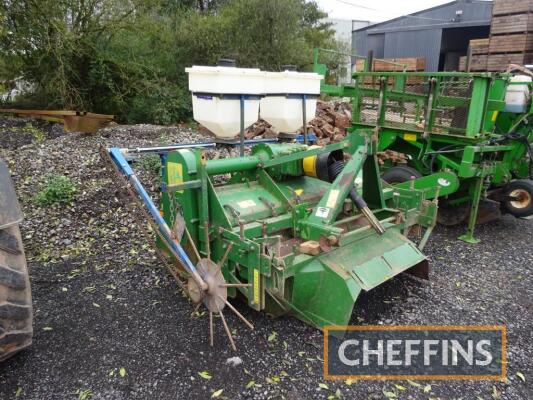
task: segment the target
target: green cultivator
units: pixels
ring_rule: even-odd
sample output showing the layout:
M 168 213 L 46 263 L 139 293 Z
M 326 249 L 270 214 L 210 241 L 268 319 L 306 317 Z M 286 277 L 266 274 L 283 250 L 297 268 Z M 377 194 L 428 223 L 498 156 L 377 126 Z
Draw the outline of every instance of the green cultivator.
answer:
M 446 206 L 439 211 L 441 220 L 460 222 L 469 216 L 469 229 L 463 240 L 471 241 L 480 203 L 500 201 L 507 211 L 521 217 L 531 213 L 531 182 L 526 180 L 531 170 L 526 155 L 533 135 L 528 127 L 529 113 L 504 112 L 510 75 L 429 73 L 356 73 L 354 86 L 321 86 L 324 93 L 353 97 L 353 121 L 345 140 L 323 147 L 308 145 L 309 135 L 286 143 L 258 143 L 244 156 L 244 128 L 258 118 L 258 112 L 283 132 L 306 125 L 306 117 L 314 116 L 321 76 L 290 71 L 275 73 L 233 67 L 226 62 L 223 67 L 195 67 L 188 69 L 196 117 L 226 143 L 241 129 L 241 157 L 206 160 L 205 147 L 215 146 L 215 142 L 140 149 L 109 149 L 104 153 L 120 176 L 125 176 L 131 193 L 142 201 L 158 237 L 158 245 L 180 268 L 172 272 L 197 306 L 204 305 L 209 312 L 211 345 L 213 341 L 213 312 L 219 314 L 231 344 L 235 348 L 223 311 L 227 306 L 252 329 L 252 325 L 227 300 L 238 296 L 252 308 L 276 316 L 289 313 L 316 327 L 348 324 L 360 291 L 368 291 L 404 271 L 427 279 L 429 266 L 422 252 L 436 222 L 439 197 Z M 162 163 L 162 185 L 159 205 L 154 204 L 127 161 L 142 153 L 159 153 Z M 387 165 L 382 177 L 376 153 L 387 148 L 409 155 L 409 165 Z M 406 237 L 413 227 L 422 234 L 418 246 Z M 316 64 L 317 71 L 325 73 L 325 67 Z
M 505 74 L 440 72 L 423 73 L 393 72 L 355 72 L 353 84 L 344 86 L 322 85 L 322 92 L 335 96 L 352 97 L 352 130 L 371 129 L 377 137 L 379 150 L 392 150 L 408 155 L 408 163 L 403 165 L 387 163 L 383 166 L 383 179 L 399 188 L 406 188 L 410 178 L 429 177 L 442 172 L 453 173 L 460 183 L 451 194 L 440 193 L 439 223 L 451 225 L 468 222 L 467 232 L 459 238 L 468 242 L 477 242 L 473 235 L 476 222 L 483 222 L 499 217 L 502 211 L 518 217 L 527 217 L 533 214 L 532 150 L 533 132 L 531 126 L 533 105 L 529 99 L 530 78 Z M 421 189 L 435 182 L 420 180 L 414 186 Z M 326 71 L 325 66 L 317 63 L 315 57 L 315 70 L 324 75 Z
M 163 167 L 163 180 L 160 210 L 156 208 L 144 190 L 124 157 L 130 154 L 127 150 L 110 149 L 108 153 L 113 163 L 127 178 L 150 212 L 160 238 L 160 246 L 181 268 L 188 280 L 187 290 L 193 302 L 205 305 L 212 315 L 227 306 L 234 310 L 226 298 L 239 296 L 254 310 L 264 310 L 273 315 L 291 314 L 312 325 L 320 328 L 326 325 L 344 325 L 349 322 L 353 307 L 361 291 L 368 291 L 402 272 L 408 272 L 427 279 L 428 268 L 426 259 L 419 248 L 403 234 L 414 224 L 429 228 L 434 225 L 437 209 L 435 197 L 440 189 L 420 190 L 413 188 L 382 188 L 376 158 L 377 147 L 371 131 L 362 129 L 351 134 L 342 142 L 322 148 L 300 144 L 259 144 L 253 147 L 249 156 L 206 161 L 203 149 L 183 149 L 162 153 Z M 441 178 L 457 185 L 453 175 L 443 173 Z M 424 244 L 431 229 L 427 229 Z

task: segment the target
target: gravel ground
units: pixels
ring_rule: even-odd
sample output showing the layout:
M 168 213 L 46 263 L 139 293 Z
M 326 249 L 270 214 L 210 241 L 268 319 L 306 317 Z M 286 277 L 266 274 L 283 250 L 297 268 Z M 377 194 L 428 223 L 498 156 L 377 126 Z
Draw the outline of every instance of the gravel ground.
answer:
M 431 282 L 423 283 L 401 276 L 360 297 L 356 304 L 352 324 L 506 324 L 508 331 L 508 378 L 505 382 L 449 381 L 419 382 L 421 387 L 405 382 L 327 382 L 327 389 L 318 385 L 324 383 L 321 357 L 323 350 L 321 333 L 293 318 L 272 319 L 241 304 L 236 306 L 257 328 L 251 333 L 231 314 L 229 324 L 235 330 L 238 349 L 236 354 L 229 349 L 220 322 L 216 323 L 215 348 L 207 345 L 207 315 L 191 315 L 191 306 L 142 235 L 140 228 L 118 198 L 114 186 L 99 161 L 98 146 L 139 146 L 206 139 L 184 127 L 112 126 L 93 135 L 64 134 L 58 126 L 24 120 L 0 119 L 0 156 L 9 163 L 26 218 L 22 226 L 33 289 L 35 320 L 34 346 L 0 366 L 0 399 L 121 399 L 206 399 L 223 389 L 218 398 L 239 399 L 323 399 L 338 397 L 350 399 L 383 399 L 384 392 L 392 392 L 400 399 L 533 399 L 532 271 L 533 259 L 533 222 L 505 216 L 502 220 L 479 227 L 476 235 L 483 241 L 476 247 L 456 240 L 462 229 L 437 229 L 425 250 L 431 261 Z M 51 172 L 68 176 L 79 186 L 73 205 L 41 208 L 33 200 L 46 175 Z M 242 359 L 242 365 L 230 366 L 225 361 L 236 355 Z M 141 176 L 149 183 L 150 173 L 143 171 Z M 211 378 L 207 380 L 198 374 L 206 370 Z M 267 340 L 275 332 L 275 340 Z

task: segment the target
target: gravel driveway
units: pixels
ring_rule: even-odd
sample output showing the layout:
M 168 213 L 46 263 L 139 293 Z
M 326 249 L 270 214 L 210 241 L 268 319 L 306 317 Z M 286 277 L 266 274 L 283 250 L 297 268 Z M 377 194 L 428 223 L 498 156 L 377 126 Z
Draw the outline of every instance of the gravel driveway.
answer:
M 483 241 L 475 247 L 455 239 L 463 229 L 437 228 L 425 251 L 431 262 L 431 282 L 423 283 L 401 276 L 360 297 L 355 307 L 352 324 L 506 324 L 508 331 L 508 379 L 504 382 L 463 381 L 401 382 L 362 381 L 353 383 L 324 381 L 322 363 L 322 334 L 294 318 L 271 319 L 240 304 L 236 306 L 256 327 L 252 333 L 232 315 L 228 315 L 230 326 L 235 330 L 238 353 L 233 353 L 229 348 L 220 323 L 216 323 L 215 348 L 208 346 L 208 323 L 206 314 L 191 315 L 191 306 L 142 235 L 141 229 L 117 196 L 114 183 L 99 162 L 98 146 L 140 146 L 182 141 L 206 140 L 187 128 L 142 126 L 118 126 L 107 128 L 94 135 L 64 134 L 58 126 L 29 121 L 0 119 L 0 154 L 10 165 L 26 217 L 22 228 L 33 287 L 35 322 L 34 346 L 0 366 L 0 399 L 207 399 L 215 394 L 221 399 L 386 399 L 533 399 L 533 279 L 533 222 L 510 217 L 479 227 L 476 235 Z M 48 173 L 68 175 L 79 187 L 75 200 L 70 206 L 39 207 L 32 199 Z M 237 366 L 227 365 L 227 358 L 239 356 L 243 363 Z M 28 123 L 45 133 L 44 138 L 28 132 Z M 142 171 L 144 182 L 153 181 L 149 171 Z

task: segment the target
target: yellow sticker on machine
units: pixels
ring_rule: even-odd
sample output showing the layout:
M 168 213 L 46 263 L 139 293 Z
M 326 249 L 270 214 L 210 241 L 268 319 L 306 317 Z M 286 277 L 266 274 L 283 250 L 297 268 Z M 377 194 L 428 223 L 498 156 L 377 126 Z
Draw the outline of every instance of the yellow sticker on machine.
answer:
M 492 115 L 492 122 L 495 122 L 497 119 L 499 113 L 498 111 L 494 111 Z
M 166 168 L 167 168 L 168 184 L 169 185 L 175 185 L 183 183 L 183 167 L 181 163 L 169 162 L 168 161 Z M 183 193 L 183 190 L 177 192 Z
M 409 141 L 417 141 L 417 136 L 416 134 L 408 133 L 404 133 L 403 138 L 404 140 Z
M 255 269 L 253 271 L 254 274 L 253 279 L 253 303 L 255 304 L 259 304 L 260 302 L 260 275 L 259 270 Z

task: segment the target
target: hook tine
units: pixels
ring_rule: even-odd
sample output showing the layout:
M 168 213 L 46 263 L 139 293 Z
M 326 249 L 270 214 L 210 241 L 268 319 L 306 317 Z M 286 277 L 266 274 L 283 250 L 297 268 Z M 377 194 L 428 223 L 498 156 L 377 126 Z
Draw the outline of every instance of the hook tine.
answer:
M 236 351 L 236 347 L 231 333 L 228 326 L 223 314 L 222 311 L 219 311 L 220 316 L 225 330 L 227 335 L 230 342 L 230 344 L 233 350 Z
M 219 296 L 225 303 L 241 320 L 252 330 L 254 330 L 254 327 L 241 313 L 225 299 Z

